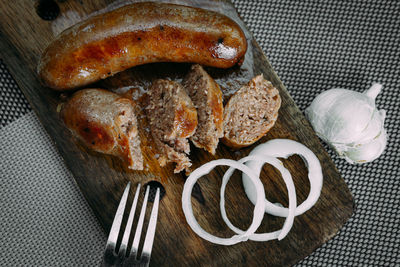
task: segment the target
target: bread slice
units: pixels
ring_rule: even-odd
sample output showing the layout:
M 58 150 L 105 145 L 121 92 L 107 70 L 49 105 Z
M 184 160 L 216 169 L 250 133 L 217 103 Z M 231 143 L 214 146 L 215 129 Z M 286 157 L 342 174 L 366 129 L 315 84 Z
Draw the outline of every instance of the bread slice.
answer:
M 190 71 L 183 80 L 182 84 L 192 100 L 197 111 L 198 119 L 198 124 L 195 134 L 189 138 L 196 147 L 202 148 L 214 155 L 220 138 L 223 137 L 223 106 L 222 93 L 218 84 L 213 79 L 200 65 L 197 64 L 192 66 Z
M 230 99 L 224 109 L 224 136 L 222 140 L 223 143 L 233 148 L 239 148 L 251 145 L 265 135 L 274 125 L 277 119 L 279 110 L 281 103 L 279 92 L 270 82 L 264 79 L 262 74 L 253 78 L 248 84 L 237 91 Z
M 143 170 L 143 159 L 141 150 L 136 118 L 135 109 L 136 104 L 131 100 L 120 96 L 114 93 L 101 89 L 86 89 L 76 92 L 63 106 L 60 113 L 63 120 L 66 125 L 78 139 L 84 142 L 86 146 L 95 151 L 103 153 L 117 156 L 127 162 L 130 169 L 139 170 Z
M 175 162 L 177 165 L 174 171 L 176 174 L 184 169 L 188 171 L 191 164 L 189 158 L 185 155 L 190 153 L 190 146 L 187 138 L 191 137 L 195 132 L 197 125 L 197 112 L 191 100 L 182 86 L 178 83 L 173 81 L 160 79 L 155 81 L 149 89 L 148 94 L 148 104 L 146 108 L 146 116 L 149 122 L 151 133 L 156 144 L 162 155 L 157 159 L 162 167 L 169 162 Z

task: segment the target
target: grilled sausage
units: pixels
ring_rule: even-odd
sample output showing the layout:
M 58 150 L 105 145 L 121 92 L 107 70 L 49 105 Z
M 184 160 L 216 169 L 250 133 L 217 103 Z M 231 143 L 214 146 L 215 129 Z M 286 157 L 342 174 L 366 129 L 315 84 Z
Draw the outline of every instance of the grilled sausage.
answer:
M 125 161 L 130 169 L 139 170 L 143 170 L 143 160 L 137 126 L 137 119 L 135 113 L 135 103 L 131 100 L 102 89 L 85 89 L 77 92 L 71 97 L 63 107 L 61 111 L 61 116 L 64 122 L 74 135 L 82 141 L 88 147 L 98 152 L 114 155 L 119 157 Z
M 189 138 L 196 147 L 203 148 L 214 155 L 220 138 L 223 137 L 223 104 L 222 93 L 220 87 L 213 79 L 200 65 L 197 64 L 192 66 L 190 71 L 183 80 L 182 84 L 193 102 L 197 110 L 198 120 L 198 124 L 195 134 Z
M 248 146 L 254 143 L 264 136 L 274 125 L 278 117 L 278 112 L 281 105 L 281 99 L 278 90 L 274 87 L 270 81 L 265 80 L 262 74 L 255 77 L 246 85 L 237 91 L 230 99 L 224 109 L 224 136 L 221 141 L 228 146 L 235 148 L 239 148 Z
M 56 90 L 66 90 L 84 86 L 134 66 L 148 63 L 161 62 L 190 62 L 220 68 L 228 68 L 242 62 L 247 48 L 247 43 L 244 33 L 236 23 L 227 17 L 215 12 L 186 6 L 161 3 L 144 2 L 128 5 L 104 14 L 92 17 L 85 21 L 81 22 L 62 32 L 47 48 L 42 55 L 38 65 L 38 74 L 45 85 Z
M 161 79 L 155 81 L 149 89 L 148 96 L 149 103 L 146 108 L 146 113 L 150 126 L 152 136 L 161 154 L 158 160 L 161 166 L 165 165 L 169 162 L 176 162 L 176 166 L 174 172 L 177 173 L 185 169 L 188 171 L 191 164 L 189 159 L 186 154 L 189 154 L 190 148 L 188 138 L 194 134 L 198 123 L 197 116 L 197 112 L 191 100 L 180 83 Z

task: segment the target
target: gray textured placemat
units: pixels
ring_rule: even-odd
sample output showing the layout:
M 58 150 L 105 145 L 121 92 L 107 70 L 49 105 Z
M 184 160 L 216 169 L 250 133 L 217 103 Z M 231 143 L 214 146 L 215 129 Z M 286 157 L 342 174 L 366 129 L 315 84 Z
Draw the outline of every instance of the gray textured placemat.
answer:
M 0 224 L 0 266 L 65 266 L 100 265 L 102 253 L 105 246 L 106 236 L 80 191 L 48 136 L 32 111 L 12 123 L 0 129 L 0 160 L 1 164 L 0 179 L 0 205 L 1 209 Z
M 239 1 L 234 1 L 242 17 L 248 25 L 301 110 L 305 109 L 319 92 L 330 88 L 339 87 L 362 91 L 366 89 L 374 82 L 381 82 L 384 86 L 383 91 L 377 100 L 377 107 L 387 109 L 387 119 L 385 124 L 389 135 L 389 143 L 384 155 L 372 163 L 358 166 L 350 165 L 336 156 L 328 149 L 330 154 L 353 194 L 356 202 L 355 214 L 337 236 L 298 264 L 302 266 L 400 266 L 399 233 L 400 216 L 399 167 L 400 75 L 400 1 Z M 2 127 L 28 112 L 26 101 L 0 61 L 0 119 Z M 93 255 L 69 254 L 71 258 L 58 258 L 59 265 L 83 265 L 95 262 Z M 12 173 L 14 162 L 2 160 L 0 171 L 1 191 L 10 178 L 18 173 Z M 31 232 L 28 227 L 8 235 L 8 241 L 13 237 L 32 238 L 41 225 L 34 225 Z M 63 190 L 65 201 L 76 201 L 77 195 L 83 201 L 74 183 Z M 25 191 L 27 196 L 19 204 L 21 208 L 35 200 L 35 191 Z M 42 197 L 43 210 L 50 201 L 56 201 L 52 190 Z M 11 210 L 6 198 L 1 200 L 2 218 L 4 210 Z M 23 247 L 26 253 L 36 253 L 35 243 Z M 3 221 L 18 222 L 18 217 L 14 216 L 1 220 L 3 229 Z M 50 250 L 41 257 L 52 257 L 59 252 Z M 30 224 L 34 224 L 29 213 L 22 217 Z M 57 240 L 47 236 L 46 242 L 56 245 Z M 42 265 L 37 260 L 42 256 L 31 255 L 38 265 Z M 78 216 L 76 223 L 84 221 L 86 216 Z M 60 214 L 60 221 L 69 219 L 64 215 Z M 5 251 L 3 243 L 6 239 L 2 239 L 1 251 Z M 29 265 L 29 256 L 23 264 Z M 33 171 L 30 179 L 36 178 Z M 66 230 L 65 239 L 70 232 Z M 75 244 L 80 249 L 80 243 Z
M 8 71 L 1 58 L 0 59 L 0 127 L 3 127 L 25 114 L 31 109 L 27 101 L 22 92 L 17 85 Z
M 356 205 L 355 214 L 335 238 L 317 250 L 298 265 L 305 266 L 325 266 L 330 264 L 338 266 L 400 266 L 399 242 L 400 236 L 399 148 L 400 96 L 400 1 L 264 1 L 250 2 L 234 1 L 243 19 L 247 23 L 277 72 L 302 112 L 308 106 L 317 94 L 324 90 L 338 87 L 362 91 L 370 87 L 374 81 L 384 84 L 383 91 L 377 100 L 377 106 L 387 110 L 387 118 L 385 123 L 389 136 L 388 146 L 384 155 L 372 163 L 359 166 L 350 165 L 343 160 L 338 158 L 328 149 L 335 163 L 354 196 Z

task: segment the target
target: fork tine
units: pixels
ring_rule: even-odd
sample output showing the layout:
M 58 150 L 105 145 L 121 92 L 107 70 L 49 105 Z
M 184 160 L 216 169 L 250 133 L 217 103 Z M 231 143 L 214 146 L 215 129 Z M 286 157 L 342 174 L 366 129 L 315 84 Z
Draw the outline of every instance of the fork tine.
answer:
M 137 226 L 131 250 L 129 257 L 137 258 L 137 252 L 139 247 L 139 243 L 143 226 L 143 222 L 144 220 L 147 203 L 148 199 L 149 191 L 149 185 L 146 189 L 145 197 L 143 202 L 141 211 Z
M 141 185 L 139 184 L 138 184 L 134 198 L 129 215 L 127 223 L 125 229 L 123 237 L 121 243 L 119 251 L 119 253 L 118 253 L 120 257 L 124 257 L 125 256 L 131 230 L 137 204 L 140 190 Z
M 114 218 L 112 225 L 107 242 L 107 247 L 111 247 L 114 249 L 116 245 L 120 229 L 123 216 L 129 192 L 130 186 L 131 183 L 129 182 L 126 187 L 125 189 Z
M 144 243 L 141 257 L 145 256 L 149 258 L 150 259 L 153 244 L 156 228 L 158 213 L 159 204 L 160 192 L 160 188 L 157 188 L 156 195 L 154 201 L 150 219 L 145 239 Z

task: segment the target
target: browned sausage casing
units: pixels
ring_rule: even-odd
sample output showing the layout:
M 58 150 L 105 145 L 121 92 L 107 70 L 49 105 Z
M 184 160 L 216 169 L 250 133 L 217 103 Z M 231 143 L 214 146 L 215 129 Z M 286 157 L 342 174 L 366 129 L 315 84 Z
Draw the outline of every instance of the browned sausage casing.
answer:
M 95 151 L 102 153 L 118 156 L 127 163 L 130 169 L 139 170 L 143 170 L 143 157 L 141 152 L 137 121 L 135 110 L 135 102 L 111 92 L 101 89 L 85 89 L 77 92 L 65 103 L 61 111 L 61 117 L 66 125 L 76 137 L 82 141 L 86 146 Z
M 61 33 L 45 50 L 38 65 L 38 73 L 45 85 L 57 90 L 66 90 L 84 86 L 134 66 L 154 62 L 190 62 L 220 68 L 228 68 L 242 62 L 247 48 L 247 43 L 244 33 L 236 23 L 227 17 L 216 12 L 180 5 L 146 2 L 129 5 L 91 18 L 75 25 Z

